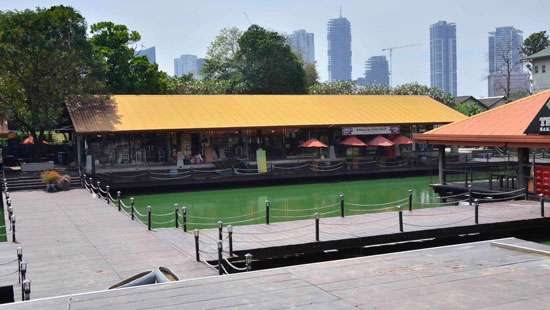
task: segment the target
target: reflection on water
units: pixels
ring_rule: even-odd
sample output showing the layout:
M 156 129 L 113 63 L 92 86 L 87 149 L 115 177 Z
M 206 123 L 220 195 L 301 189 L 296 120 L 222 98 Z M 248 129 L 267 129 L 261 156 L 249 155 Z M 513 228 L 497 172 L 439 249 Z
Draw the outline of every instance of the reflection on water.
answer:
M 187 206 L 190 218 L 196 217 L 208 217 L 215 219 L 235 218 L 240 216 L 244 219 L 264 216 L 266 199 L 271 202 L 271 215 L 285 221 L 285 216 L 298 218 L 312 214 L 311 209 L 320 208 L 319 212 L 330 211 L 336 213 L 340 193 L 344 194 L 346 204 L 376 204 L 399 200 L 407 197 L 409 188 L 413 190 L 415 204 L 434 201 L 436 197 L 429 185 L 435 180 L 431 177 L 408 177 L 406 178 L 394 178 L 371 180 L 349 181 L 278 186 L 273 186 L 218 190 L 157 194 L 135 196 L 136 204 L 140 210 L 147 205 L 152 205 L 153 212 L 165 212 L 176 203 Z M 194 222 L 204 222 L 208 219 L 199 219 L 195 218 Z M 407 202 L 401 202 L 405 207 Z M 263 222 L 260 220 L 252 222 Z M 335 206 L 331 210 L 330 206 Z M 325 213 L 328 215 L 338 215 Z

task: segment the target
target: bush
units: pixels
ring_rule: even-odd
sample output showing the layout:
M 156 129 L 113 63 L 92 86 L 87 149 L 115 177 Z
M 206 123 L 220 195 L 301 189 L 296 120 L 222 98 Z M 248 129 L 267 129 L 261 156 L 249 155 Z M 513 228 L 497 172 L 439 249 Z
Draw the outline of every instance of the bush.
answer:
M 41 173 L 41 177 L 42 181 L 46 184 L 52 184 L 57 182 L 61 177 L 61 176 L 58 171 L 53 170 L 49 170 L 51 171 L 45 171 Z
M 68 175 L 63 175 L 57 180 L 56 185 L 57 189 L 62 190 L 67 190 L 70 188 L 71 182 L 71 177 Z

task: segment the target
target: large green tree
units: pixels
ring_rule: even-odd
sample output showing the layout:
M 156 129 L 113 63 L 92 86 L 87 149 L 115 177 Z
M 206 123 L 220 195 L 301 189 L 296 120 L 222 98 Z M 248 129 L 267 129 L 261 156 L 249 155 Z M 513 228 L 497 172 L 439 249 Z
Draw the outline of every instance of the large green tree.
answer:
M 239 49 L 239 40 L 242 35 L 242 31 L 235 27 L 223 28 L 208 48 L 206 56 L 206 60 L 201 72 L 206 80 L 216 80 L 233 81 L 237 83 L 239 79 L 238 67 L 236 61 L 236 56 Z
M 525 56 L 529 56 L 534 54 L 550 46 L 550 41 L 548 35 L 545 31 L 541 31 L 533 33 L 524 40 L 522 47 L 522 51 Z
M 92 53 L 92 48 L 86 36 L 86 23 L 84 18 L 72 8 L 63 6 L 54 6 L 47 9 L 38 8 L 34 10 L 0 12 L 0 111 L 11 123 L 21 130 L 35 137 L 35 141 L 42 141 L 45 131 L 55 128 L 66 112 L 65 103 L 66 97 L 94 91 L 99 85 L 96 73 L 96 63 Z
M 146 57 L 142 56 L 135 56 L 135 52 L 131 45 L 139 41 L 141 37 L 139 33 L 135 31 L 130 31 L 127 26 L 113 23 L 114 22 L 99 22 L 91 26 L 91 36 L 90 40 L 93 46 L 94 53 L 101 63 L 105 77 L 106 90 L 110 93 L 130 93 L 140 93 L 149 94 L 162 93 L 166 91 L 166 76 L 164 72 L 159 71 L 157 65 L 149 63 Z

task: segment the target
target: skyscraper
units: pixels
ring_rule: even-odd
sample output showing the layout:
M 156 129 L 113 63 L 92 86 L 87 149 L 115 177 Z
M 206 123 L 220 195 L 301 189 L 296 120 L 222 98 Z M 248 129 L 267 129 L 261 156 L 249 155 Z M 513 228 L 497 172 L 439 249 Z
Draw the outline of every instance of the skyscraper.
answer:
M 178 77 L 191 73 L 196 79 L 198 76 L 197 63 L 197 59 L 198 59 L 196 55 L 182 55 L 178 58 L 174 59 L 174 75 Z
M 364 81 L 365 85 L 376 85 L 380 86 L 389 87 L 389 71 L 388 62 L 385 56 L 373 56 L 368 59 L 365 66 L 365 79 Z
M 152 47 L 136 51 L 135 54 L 137 56 L 144 56 L 148 59 L 149 63 L 154 64 L 156 63 L 156 50 L 154 46 L 152 46 Z
M 304 29 L 294 31 L 289 37 L 288 40 L 291 47 L 294 53 L 300 56 L 304 63 L 308 63 L 313 64 L 315 61 L 314 36 L 314 34 L 305 31 Z
M 328 61 L 329 81 L 347 81 L 351 80 L 352 70 L 351 57 L 352 59 L 351 42 L 351 27 L 350 22 L 342 16 L 340 11 L 340 17 L 328 20 L 328 30 L 327 34 L 328 44 Z
M 523 36 L 522 31 L 511 26 L 497 27 L 495 31 L 489 33 L 488 43 L 489 57 L 488 96 L 498 96 L 523 92 L 528 92 L 529 88 L 529 75 L 523 69 L 521 48 L 523 41 Z
M 453 23 L 448 23 L 445 21 L 438 21 L 438 22 L 430 26 L 430 68 L 431 86 L 438 88 L 455 96 L 457 95 L 457 65 L 456 42 L 456 25 Z

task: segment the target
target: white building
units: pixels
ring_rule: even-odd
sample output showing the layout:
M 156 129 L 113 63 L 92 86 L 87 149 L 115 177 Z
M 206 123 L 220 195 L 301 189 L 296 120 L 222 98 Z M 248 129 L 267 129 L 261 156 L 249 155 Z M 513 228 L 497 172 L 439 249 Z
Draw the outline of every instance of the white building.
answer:
M 174 74 L 176 77 L 180 77 L 187 74 L 193 74 L 194 77 L 198 77 L 197 63 L 198 57 L 195 55 L 182 55 L 178 58 L 174 59 Z
M 291 47 L 294 53 L 300 56 L 302 60 L 306 63 L 314 64 L 315 60 L 314 37 L 314 33 L 305 32 L 307 31 L 303 30 L 296 30 L 289 36 L 288 40 Z
M 550 47 L 545 49 L 528 57 L 527 57 L 531 63 L 532 68 L 533 84 L 533 91 L 538 92 L 546 89 L 550 89 Z

